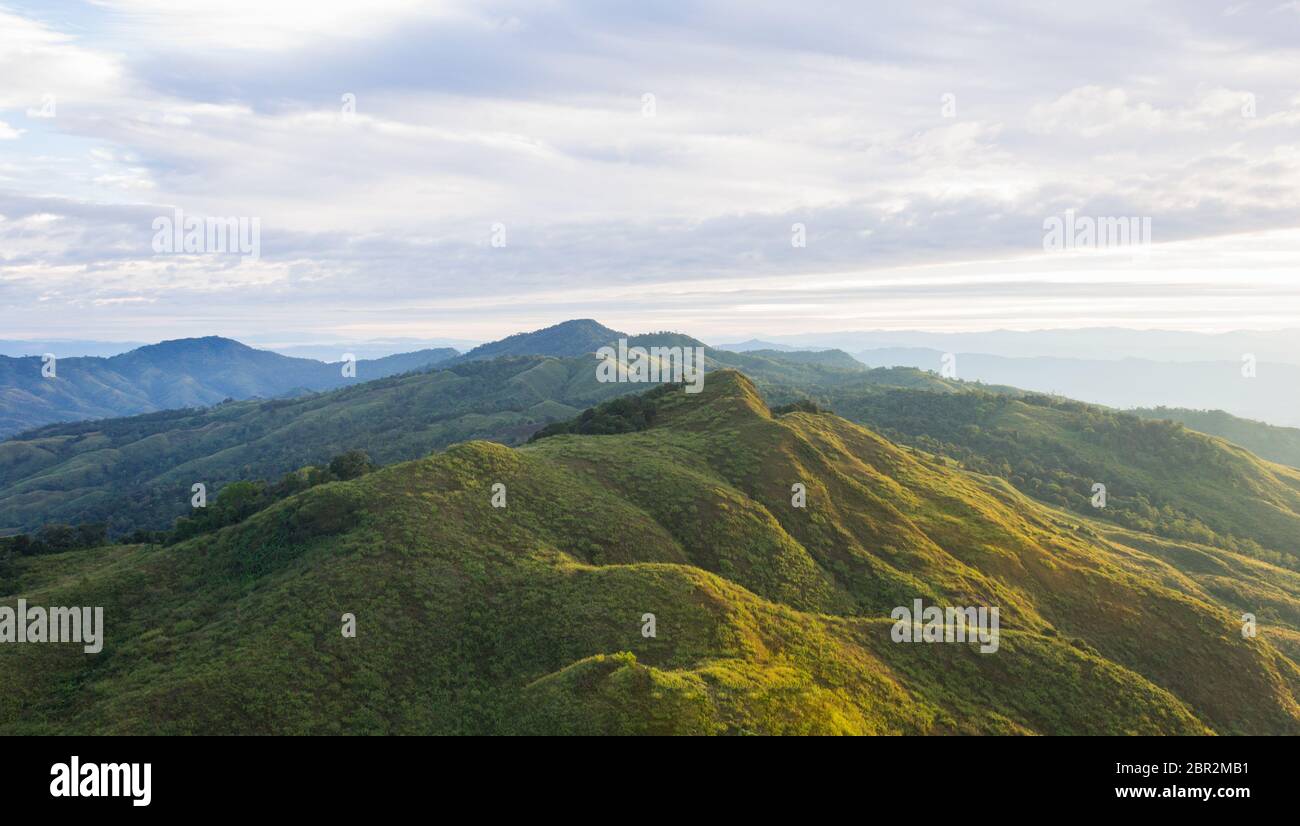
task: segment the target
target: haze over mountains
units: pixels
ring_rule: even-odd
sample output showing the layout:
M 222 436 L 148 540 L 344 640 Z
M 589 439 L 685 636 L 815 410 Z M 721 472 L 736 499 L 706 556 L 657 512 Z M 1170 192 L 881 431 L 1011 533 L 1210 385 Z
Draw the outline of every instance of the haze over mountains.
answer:
M 1123 409 L 1160 407 L 1224 411 L 1235 416 L 1287 427 L 1300 427 L 1300 331 L 1240 331 L 1218 335 L 1100 328 L 1096 329 L 954 333 L 876 331 L 751 339 L 713 348 L 730 353 L 841 349 L 868 366 L 904 366 L 939 372 L 947 354 L 954 356 L 957 378 L 1056 394 Z M 38 354 L 86 349 L 111 352 L 114 345 L 101 342 L 1 342 L 11 352 L 30 352 L 26 358 L 0 357 L 0 438 L 46 423 L 118 416 L 180 407 L 210 405 L 225 399 L 270 398 L 330 389 L 455 359 L 476 360 L 508 355 L 578 356 L 626 335 L 589 319 L 578 319 L 538 331 L 518 334 L 463 350 L 447 346 L 416 348 L 417 344 L 472 343 L 461 339 L 395 339 L 360 342 L 349 350 L 339 345 L 297 345 L 277 348 L 280 355 L 308 356 L 276 359 L 273 354 L 214 337 L 163 342 L 106 358 L 60 358 L 60 374 L 69 380 L 56 383 L 41 380 Z M 336 361 L 346 351 L 360 358 L 357 379 L 344 379 Z M 1253 357 L 1253 376 L 1243 376 L 1245 356 Z
M 116 342 L 66 339 L 60 340 L 8 340 L 0 339 L 0 356 L 7 356 L 15 358 L 27 356 L 41 356 L 47 353 L 53 353 L 60 357 L 94 356 L 101 357 L 111 357 L 144 346 L 144 342 Z
M 1244 361 L 1155 361 L 1132 358 L 1101 360 L 1053 357 L 1014 358 L 971 353 L 951 353 L 958 378 L 1013 386 L 1121 408 L 1165 406 L 1198 409 L 1219 409 L 1240 417 L 1255 419 L 1281 426 L 1300 427 L 1300 364 L 1255 360 L 1252 376 L 1243 375 Z M 922 348 L 894 348 L 856 352 L 854 357 L 871 366 L 909 366 L 930 370 L 940 370 L 946 353 Z
M 995 331 L 972 333 L 940 333 L 920 331 L 874 331 L 778 336 L 731 345 L 731 349 L 755 349 L 759 347 L 833 347 L 844 349 L 869 366 L 906 366 L 939 371 L 947 355 L 955 356 L 956 375 L 963 379 L 1018 387 L 1120 408 L 1161 406 L 1222 411 L 1280 426 L 1300 427 L 1300 330 L 1237 331 L 1218 334 L 1114 328 L 1069 330 Z M 1252 375 L 1242 374 L 1248 361 Z
M 281 344 L 272 342 L 249 341 L 250 346 L 293 357 L 313 359 L 329 363 L 338 361 L 344 353 L 351 353 L 359 359 L 379 359 L 387 356 L 427 350 L 452 349 L 461 352 L 471 349 L 482 342 L 469 339 L 440 337 L 428 338 L 397 337 L 392 338 L 329 342 Z
M 1242 354 L 1253 353 L 1258 360 L 1300 364 L 1300 329 L 1266 331 L 1242 330 L 1215 334 L 1170 330 L 1142 330 L 1114 327 L 1099 328 L 1053 329 L 1023 331 L 1001 330 L 950 333 L 912 330 L 813 333 L 787 336 L 756 336 L 760 340 L 804 348 L 839 348 L 851 352 L 890 348 L 924 348 L 941 352 L 957 352 L 1012 357 L 1070 358 L 1092 360 L 1113 360 L 1129 358 L 1173 362 L 1230 361 L 1240 363 Z

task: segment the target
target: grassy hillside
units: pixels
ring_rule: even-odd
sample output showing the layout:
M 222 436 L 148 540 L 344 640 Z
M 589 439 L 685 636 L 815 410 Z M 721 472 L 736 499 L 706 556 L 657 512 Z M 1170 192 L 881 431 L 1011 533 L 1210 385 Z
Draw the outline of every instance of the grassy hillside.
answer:
M 1150 421 L 1091 405 L 1035 394 L 1015 396 L 970 390 L 956 394 L 863 386 L 843 389 L 821 397 L 824 404 L 847 418 L 874 427 L 898 441 L 948 456 L 979 472 L 1000 476 L 1037 499 L 1145 532 L 1236 550 L 1295 569 L 1300 567 L 1300 470 L 1261 460 L 1243 448 L 1168 421 Z M 1093 487 L 1097 483 L 1107 486 L 1105 508 L 1092 507 Z
M 1294 574 L 1228 553 L 1115 529 L 1038 505 L 1001 480 L 965 473 L 827 413 L 773 415 L 741 374 L 719 371 L 698 396 L 660 391 L 649 427 L 610 436 L 558 435 L 516 449 L 481 441 L 298 494 L 238 524 L 173 546 L 122 546 L 11 561 L 0 577 L 3 604 L 103 605 L 109 631 L 103 654 L 88 657 L 72 646 L 0 646 L 0 733 L 253 733 L 1300 733 L 1300 670 L 1285 652 L 1295 637 L 1300 584 Z M 918 597 L 939 605 L 1000 606 L 1003 628 L 998 652 L 982 655 L 973 644 L 894 644 L 889 611 Z M 1260 637 L 1243 640 L 1237 618 L 1244 605 L 1263 616 Z M 791 507 L 791 484 L 807 485 L 807 508 Z M 344 612 L 357 616 L 356 639 L 339 634 Z M 505 485 L 506 507 L 492 507 L 493 485 Z M 645 613 L 656 615 L 656 636 L 641 635 Z
M 1183 408 L 1157 407 L 1153 408 L 1137 408 L 1125 411 L 1142 418 L 1178 422 L 1193 430 L 1220 437 L 1246 448 L 1262 458 L 1300 469 L 1300 429 L 1270 425 L 1262 422 L 1237 417 L 1220 410 L 1195 410 Z

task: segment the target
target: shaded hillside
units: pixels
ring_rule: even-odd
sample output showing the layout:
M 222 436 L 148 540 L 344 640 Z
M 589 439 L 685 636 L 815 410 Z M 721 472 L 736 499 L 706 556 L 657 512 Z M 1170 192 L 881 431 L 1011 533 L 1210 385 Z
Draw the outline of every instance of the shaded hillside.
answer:
M 417 458 L 460 440 L 484 439 L 519 445 L 544 424 L 573 417 L 585 407 L 603 399 L 644 390 L 644 383 L 598 383 L 595 356 L 561 359 L 532 356 L 458 362 L 443 370 L 392 377 L 322 394 L 270 401 L 232 402 L 201 410 L 190 409 L 40 428 L 0 444 L 0 534 L 32 530 L 51 522 L 109 522 L 113 535 L 163 528 L 188 511 L 191 485 L 202 481 L 213 494 L 225 483 L 242 480 L 271 479 L 309 464 L 320 464 L 349 449 L 362 449 L 381 465 Z M 831 387 L 865 375 L 861 367 L 844 368 L 833 354 L 825 357 L 833 366 L 793 362 L 782 354 L 763 357 L 710 351 L 714 357 L 734 359 L 765 386 L 797 380 L 810 387 Z M 730 366 L 706 356 L 706 369 Z
M 349 449 L 364 449 L 376 462 L 391 463 L 427 455 L 431 450 L 469 439 L 489 439 L 518 444 L 544 423 L 573 416 L 585 406 L 636 386 L 596 383 L 593 359 L 563 361 L 533 357 L 469 363 L 442 370 L 391 377 L 332 392 L 281 400 L 232 402 L 201 410 L 178 410 L 133 417 L 45 427 L 0 444 L 0 528 L 29 531 L 47 522 L 108 522 L 114 534 L 169 526 L 174 518 L 189 512 L 190 486 L 201 481 L 215 494 L 226 482 L 275 477 L 308 464 L 321 464 Z
M 82 357 L 57 359 L 54 377 L 43 376 L 41 357 L 0 358 L 0 438 L 34 427 L 55 422 L 117 417 L 161 410 L 217 404 L 226 399 L 270 398 L 335 388 L 431 366 L 457 355 L 452 349 L 428 350 L 356 362 L 356 378 L 343 376 L 342 365 L 289 357 L 249 347 L 231 339 L 209 337 L 161 342 L 108 358 Z
M 0 733 L 21 733 L 1275 733 L 1300 733 L 1300 671 L 1274 642 L 1294 632 L 1298 587 L 1295 575 L 1237 557 L 1132 535 L 1104 540 L 1087 524 L 1032 502 L 1003 483 L 954 470 L 831 415 L 796 412 L 773 418 L 747 379 L 720 371 L 699 396 L 661 392 L 651 428 L 613 436 L 554 436 L 519 450 L 481 441 L 296 495 L 234 526 L 171 547 L 127 546 L 18 560 L 4 577 L 5 603 L 103 605 L 109 633 L 102 655 L 87 656 L 69 646 L 7 646 L 0 650 Z M 999 649 L 981 654 L 975 645 L 892 643 L 889 611 L 916 598 L 938 605 L 998 606 L 1002 617 Z M 1238 606 L 1267 596 L 1274 621 L 1253 640 L 1239 634 Z M 1209 575 L 1183 572 L 1218 565 L 1239 584 L 1229 600 Z M 791 507 L 792 483 L 807 485 L 807 508 Z M 339 634 L 344 612 L 356 617 L 355 639 Z M 496 484 L 505 485 L 506 507 L 491 505 Z M 646 613 L 655 616 L 655 636 L 642 636 Z

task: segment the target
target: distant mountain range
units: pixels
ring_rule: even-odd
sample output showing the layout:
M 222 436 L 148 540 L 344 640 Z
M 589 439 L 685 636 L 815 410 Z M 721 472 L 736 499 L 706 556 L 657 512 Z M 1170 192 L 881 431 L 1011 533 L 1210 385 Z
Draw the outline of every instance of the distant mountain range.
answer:
M 1133 358 L 1110 360 L 1044 357 L 1019 358 L 955 351 L 952 362 L 958 378 L 1051 393 L 1118 408 L 1166 406 L 1199 409 L 1222 409 L 1236 416 L 1259 420 L 1282 426 L 1300 426 L 1300 365 L 1284 361 L 1266 361 L 1256 356 L 1253 377 L 1243 376 L 1244 360 L 1218 361 L 1157 361 Z M 868 366 L 907 366 L 937 371 L 942 369 L 946 352 L 926 348 L 888 348 L 856 352 L 854 356 Z
M 912 331 L 882 331 L 752 339 L 709 349 L 735 353 L 845 352 L 838 342 L 868 367 L 905 366 L 938 372 L 947 353 L 955 354 L 958 378 L 1057 394 L 1119 408 L 1173 407 L 1191 409 L 1221 409 L 1233 415 L 1283 426 L 1300 426 L 1300 331 L 1236 332 L 1219 335 L 1111 329 L 941 334 Z M 126 415 L 180 407 L 209 405 L 227 399 L 270 398 L 329 389 L 446 362 L 483 360 L 509 355 L 580 356 L 621 338 L 644 341 L 668 339 L 629 335 L 588 319 L 578 319 L 476 346 L 463 353 L 447 346 L 391 354 L 392 348 L 436 341 L 428 339 L 397 339 L 359 343 L 349 350 L 336 345 L 279 347 L 279 354 L 212 337 L 164 342 L 108 357 L 60 357 L 56 381 L 41 377 L 39 353 L 75 352 L 104 342 L 6 342 L 36 352 L 19 358 L 0 356 L 0 438 L 47 423 Z M 346 351 L 359 357 L 357 379 L 345 379 L 336 361 Z M 1243 356 L 1254 358 L 1255 376 L 1242 377 Z M 703 346 L 697 339 L 672 333 L 674 341 L 689 346 Z M 890 341 L 894 346 L 858 347 Z
M 473 339 L 445 338 L 406 338 L 372 339 L 347 342 L 300 344 L 265 343 L 257 341 L 245 342 L 259 349 L 269 350 L 287 356 L 312 359 L 328 362 L 338 361 L 344 353 L 350 353 L 359 359 L 378 359 L 387 356 L 426 350 L 453 349 L 459 352 L 465 352 L 481 343 Z
M 214 492 L 233 481 L 274 478 L 356 448 L 383 464 L 408 460 L 471 438 L 520 445 L 544 426 L 575 417 L 585 406 L 639 391 L 643 384 L 598 382 L 594 350 L 625 335 L 586 319 L 508 338 L 424 369 L 323 393 L 272 401 L 259 400 L 38 428 L 0 446 L 0 532 L 27 531 L 51 521 L 107 522 L 115 536 L 141 528 L 162 529 L 187 510 L 189 485 L 201 480 Z M 950 457 L 985 474 L 1002 477 L 1029 495 L 1074 511 L 1172 539 L 1196 541 L 1295 566 L 1300 550 L 1300 506 L 1294 470 L 1276 468 L 1233 446 L 1169 424 L 1150 423 L 1106 409 L 999 385 L 975 385 L 907 367 L 869 369 L 841 350 L 721 352 L 676 332 L 627 337 L 630 346 L 703 346 L 707 370 L 742 370 L 774 406 L 810 400 L 905 444 Z M 1090 486 L 1101 479 L 1111 487 L 1111 506 L 1099 514 L 1089 505 Z M 1209 431 L 1261 432 L 1231 416 L 1201 425 Z
M 399 337 L 348 341 L 297 343 L 266 342 L 257 338 L 243 342 L 256 349 L 267 350 L 288 356 L 330 362 L 337 361 L 346 353 L 354 354 L 358 359 L 378 359 L 386 356 L 432 349 L 452 348 L 463 353 L 483 342 L 471 339 L 440 337 L 428 338 Z M 28 339 L 20 340 L 0 340 L 0 355 L 13 357 L 36 356 L 52 353 L 61 358 L 85 356 L 111 357 L 146 346 L 146 342 L 133 342 L 65 339 L 43 340 Z
M 851 352 L 892 348 L 922 348 L 946 352 L 958 352 L 1010 357 L 1072 358 L 1099 361 L 1133 358 L 1161 362 L 1239 362 L 1244 354 L 1252 354 L 1260 361 L 1300 365 L 1300 329 L 1269 331 L 1242 330 L 1215 334 L 1193 332 L 1118 328 L 1082 328 L 1027 331 L 1000 330 L 981 332 L 944 333 L 924 331 L 874 331 L 813 333 L 785 336 L 757 336 L 763 340 L 794 346 L 801 349 L 834 347 Z
M 0 357 L 0 438 L 47 423 L 114 417 L 171 409 L 212 405 L 227 399 L 274 398 L 342 387 L 434 365 L 458 355 L 450 347 L 356 361 L 355 377 L 345 377 L 342 364 L 283 356 L 219 337 L 166 341 L 110 357 L 57 358 L 53 377 L 44 376 L 42 357 Z
M 737 352 L 744 352 L 756 350 L 768 350 L 788 352 L 804 349 L 796 346 L 753 339 L 741 342 L 715 345 L 719 349 Z
M 0 340 L 0 356 L 18 357 L 29 356 L 41 356 L 48 353 L 54 354 L 58 357 L 69 357 L 86 356 L 109 357 L 145 346 L 144 342 L 114 342 L 87 340 L 60 339 L 56 340 Z
M 384 362 L 397 374 L 377 380 L 359 381 L 379 371 L 360 361 L 357 384 L 327 393 L 294 393 L 286 399 L 233 401 L 209 407 L 193 406 L 129 417 L 47 425 L 0 443 L 0 533 L 29 530 L 51 521 L 109 522 L 115 535 L 140 528 L 162 528 L 187 511 L 189 485 L 202 480 L 214 493 L 230 481 L 275 477 L 357 447 L 384 464 L 416 458 L 460 441 L 478 438 L 519 445 L 545 424 L 570 418 L 597 401 L 642 390 L 643 384 L 597 382 L 595 349 L 624 335 L 590 322 L 578 321 L 509 339 L 511 354 L 479 358 L 473 352 L 407 372 L 414 363 Z M 705 369 L 741 368 L 763 387 L 831 388 L 872 374 L 846 353 L 740 354 L 706 349 Z M 632 347 L 699 343 L 679 333 L 630 337 Z M 272 365 L 282 365 L 285 358 L 228 343 L 212 346 Z M 945 383 L 915 371 L 906 371 L 907 380 L 940 387 Z M 192 343 L 173 343 L 187 352 Z
M 707 369 L 731 368 L 745 372 L 775 404 L 812 397 L 847 417 L 930 447 L 971 441 L 952 432 L 954 417 L 930 395 L 971 392 L 970 383 L 943 379 L 933 369 L 941 354 L 925 350 L 887 351 L 879 363 L 911 362 L 930 369 L 869 368 L 843 351 L 718 350 L 677 332 L 630 336 L 585 318 L 489 343 L 461 355 L 448 348 L 358 362 L 357 379 L 344 379 L 339 365 L 286 357 L 216 338 L 168 341 L 110 359 L 69 359 L 58 362 L 59 377 L 35 388 L 67 388 L 67 396 L 46 397 L 46 407 L 7 404 L 0 409 L 14 430 L 33 424 L 32 414 L 66 401 L 64 415 L 112 416 L 116 406 L 154 411 L 146 415 L 45 426 L 0 444 L 0 531 L 31 530 L 48 521 L 109 521 L 117 532 L 164 527 L 184 511 L 184 490 L 198 477 L 217 489 L 227 482 L 250 478 L 271 478 L 357 447 L 382 463 L 400 462 L 472 437 L 519 445 L 542 426 L 574 416 L 586 405 L 640 389 L 636 384 L 599 384 L 592 352 L 625 336 L 631 346 L 704 346 Z M 1299 465 L 1290 431 L 1225 415 L 1197 417 L 1189 426 L 1245 445 L 1272 460 Z M 961 356 L 957 368 L 966 379 L 991 362 L 1005 367 L 999 374 L 1032 387 L 1043 375 L 1005 370 L 1037 361 Z M 1014 474 L 1019 459 L 1000 449 L 985 455 L 988 471 Z M 879 401 L 881 387 L 917 394 L 907 408 Z M 983 390 L 1016 398 L 1026 392 L 1014 386 L 986 384 Z M 40 360 L 0 360 L 0 367 L 19 361 L 28 383 Z M 1099 465 L 1076 457 L 1049 473 L 1076 473 L 1080 464 Z M 1110 478 L 1123 478 L 1125 465 L 1117 453 Z M 1048 409 L 1030 404 L 1020 411 L 1046 415 Z M 28 391 L 9 387 L 2 400 Z M 1194 515 L 1195 501 L 1177 506 Z M 1059 382 L 1063 373 L 1046 371 L 1047 378 Z M 1170 493 L 1153 486 L 1158 502 Z M 972 401 L 953 409 L 977 410 Z M 1028 473 L 1021 485 L 1043 475 Z

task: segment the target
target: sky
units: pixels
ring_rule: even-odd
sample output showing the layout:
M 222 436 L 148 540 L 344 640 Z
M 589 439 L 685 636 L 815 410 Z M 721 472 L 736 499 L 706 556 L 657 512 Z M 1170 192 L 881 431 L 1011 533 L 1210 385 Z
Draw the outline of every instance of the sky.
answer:
M 404 2 L 100 0 L 88 3 L 0 0 L 0 338 L 149 340 L 211 334 L 282 342 L 399 337 L 489 339 L 582 316 L 631 332 L 674 328 L 709 340 L 854 329 L 984 330 L 1114 326 L 1211 331 L 1300 327 L 1300 2 L 1168 2 L 790 3 Z M 159 249 L 157 226 L 179 211 L 190 218 L 243 220 L 257 249 Z M 1135 220 L 1129 243 L 1050 244 L 1049 226 L 1067 220 Z

